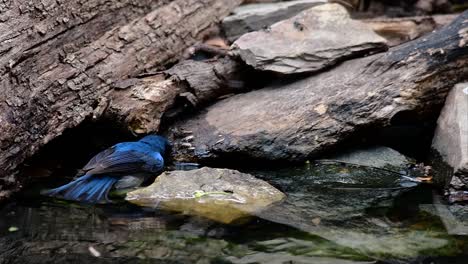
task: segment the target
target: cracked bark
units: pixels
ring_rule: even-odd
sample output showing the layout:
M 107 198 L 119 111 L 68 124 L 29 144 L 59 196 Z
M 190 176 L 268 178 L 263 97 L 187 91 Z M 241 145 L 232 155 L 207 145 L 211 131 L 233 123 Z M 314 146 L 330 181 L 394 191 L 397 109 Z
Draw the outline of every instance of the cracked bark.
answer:
M 179 63 L 162 73 L 142 78 L 135 78 L 115 84 L 117 88 L 110 95 L 110 103 L 104 113 L 109 119 L 116 120 L 134 134 L 144 134 L 159 130 L 162 118 L 171 119 L 187 109 L 197 108 L 215 100 L 219 97 L 243 91 L 243 84 L 241 80 L 244 72 L 242 65 L 229 57 L 224 57 L 218 59 L 203 61 L 186 60 Z
M 65 129 L 74 127 L 97 112 L 111 90 L 111 84 L 146 71 L 161 69 L 168 64 L 176 62 L 186 48 L 201 40 L 208 35 L 219 21 L 241 2 L 240 0 L 208 0 L 142 1 L 130 0 L 108 1 L 104 0 L 46 1 L 28 1 L 19 0 L 0 2 L 0 87 L 0 167 L 0 200 L 19 187 L 20 183 L 16 177 L 15 170 L 20 163 L 33 154 L 42 146 L 61 134 Z

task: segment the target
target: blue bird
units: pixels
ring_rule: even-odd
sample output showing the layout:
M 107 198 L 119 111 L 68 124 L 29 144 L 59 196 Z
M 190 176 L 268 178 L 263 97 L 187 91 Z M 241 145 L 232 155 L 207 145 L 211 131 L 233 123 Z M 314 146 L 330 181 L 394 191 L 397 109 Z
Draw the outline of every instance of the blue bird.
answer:
M 137 187 L 148 178 L 163 170 L 164 164 L 164 154 L 170 147 L 169 143 L 164 137 L 153 135 L 149 135 L 136 142 L 125 142 L 117 144 L 97 154 L 83 167 L 84 175 L 67 184 L 54 189 L 48 190 L 43 193 L 44 195 L 60 197 L 68 200 L 72 200 L 93 203 L 109 202 L 108 194 L 112 187 L 119 189 Z

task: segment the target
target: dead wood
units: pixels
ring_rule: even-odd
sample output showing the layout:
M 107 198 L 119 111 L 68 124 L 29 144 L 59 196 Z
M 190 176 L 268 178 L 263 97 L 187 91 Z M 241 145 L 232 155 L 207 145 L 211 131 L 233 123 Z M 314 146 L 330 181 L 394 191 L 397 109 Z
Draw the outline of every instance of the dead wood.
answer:
M 242 1 L 238 0 L 207 0 L 137 1 L 126 0 L 114 1 L 95 0 L 91 1 L 21 1 L 6 1 L 0 5 L 1 14 L 0 25 L 0 94 L 0 167 L 0 199 L 8 195 L 11 190 L 19 187 L 19 182 L 14 173 L 18 165 L 33 154 L 42 146 L 61 134 L 65 129 L 75 127 L 88 117 L 101 113 L 113 83 L 149 70 L 161 69 L 166 65 L 177 61 L 185 49 L 206 37 L 217 23 Z
M 109 106 L 104 114 L 123 125 L 131 132 L 137 134 L 143 134 L 158 131 L 164 114 L 169 118 L 184 111 L 187 105 L 191 109 L 200 107 L 224 95 L 241 92 L 243 88 L 241 64 L 228 57 L 224 57 L 215 60 L 203 61 L 186 60 L 179 63 L 168 70 L 155 75 L 139 79 L 130 79 L 124 82 L 118 82 L 115 90 L 111 93 Z

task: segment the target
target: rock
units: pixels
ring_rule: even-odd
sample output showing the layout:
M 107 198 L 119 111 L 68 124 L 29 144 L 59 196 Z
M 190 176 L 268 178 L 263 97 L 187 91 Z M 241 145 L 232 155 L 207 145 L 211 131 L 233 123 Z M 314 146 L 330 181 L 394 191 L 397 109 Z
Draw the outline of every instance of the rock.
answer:
M 414 183 L 406 177 L 384 170 L 347 164 L 318 162 L 306 164 L 301 167 L 278 169 L 267 171 L 250 171 L 251 174 L 266 180 L 281 189 L 287 196 L 285 200 L 272 206 L 266 210 L 259 212 L 256 216 L 270 221 L 287 225 L 320 237 L 327 241 L 333 242 L 339 247 L 348 247 L 350 252 L 354 250 L 369 257 L 383 256 L 387 259 L 401 259 L 418 257 L 424 251 L 443 251 L 445 247 L 453 247 L 453 241 L 441 224 L 437 214 L 430 214 L 420 211 L 419 206 L 421 196 L 431 195 L 431 190 L 421 194 L 421 188 L 408 187 L 406 183 Z M 308 252 L 315 248 L 320 247 L 318 243 L 310 243 L 287 238 L 285 242 L 277 241 L 273 245 L 261 244 L 268 247 L 273 253 L 275 248 L 295 250 L 302 248 L 301 252 Z
M 327 0 L 295 0 L 297 1 L 292 1 L 277 3 L 261 3 L 244 5 L 237 8 L 233 11 L 233 14 L 225 18 L 222 22 L 223 29 L 227 38 L 232 42 L 244 34 L 250 32 L 260 30 L 277 22 L 291 17 L 303 10 L 313 6 L 327 2 Z
M 380 168 L 386 168 L 398 171 L 407 169 L 410 164 L 412 163 L 407 157 L 395 150 L 387 147 L 381 146 L 374 146 L 374 147 L 352 150 L 336 155 L 330 157 L 330 159 L 342 161 L 350 163 Z
M 163 208 L 169 210 L 202 216 L 223 223 L 233 223 L 239 220 L 247 217 L 266 208 L 270 205 L 283 199 L 285 195 L 266 182 L 255 178 L 251 175 L 232 170 L 209 168 L 205 167 L 200 169 L 188 171 L 178 171 L 166 172 L 156 178 L 155 182 L 151 186 L 128 193 L 126 199 L 130 202 L 141 206 L 152 207 L 159 205 Z
M 229 162 L 233 157 L 269 161 L 303 161 L 316 158 L 356 137 L 375 134 L 377 128 L 389 127 L 402 119 L 406 122 L 432 119 L 436 108 L 442 105 L 450 87 L 464 79 L 468 72 L 465 62 L 468 57 L 468 51 L 463 43 L 467 43 L 462 30 L 468 23 L 468 12 L 465 12 L 450 25 L 425 37 L 393 48 L 390 52 L 347 61 L 332 69 L 294 82 L 278 80 L 268 87 L 233 96 L 215 103 L 195 115 L 184 119 L 172 125 L 168 132 L 180 161 L 191 162 Z M 184 147 L 179 139 L 193 134 L 190 148 Z M 177 137 L 173 130 L 184 131 L 184 137 Z
M 274 221 L 276 217 L 283 218 L 282 212 L 289 212 L 284 214 L 284 218 L 298 216 L 296 220 L 301 219 L 298 224 L 320 225 L 322 226 L 332 222 L 337 225 L 351 223 L 355 226 L 361 225 L 364 227 L 369 225 L 365 211 L 372 207 L 384 207 L 391 206 L 395 202 L 395 198 L 419 185 L 408 177 L 403 177 L 399 174 L 387 170 L 350 164 L 321 161 L 308 163 L 303 166 L 284 168 L 248 172 L 280 187 L 287 195 L 286 200 L 271 207 L 257 214 L 259 216 Z M 321 220 L 318 224 L 311 221 L 317 217 Z
M 265 253 L 256 253 L 241 257 L 229 257 L 228 259 L 231 263 L 236 264 L 264 263 L 305 263 L 324 264 L 328 264 L 332 263 L 337 264 L 372 264 L 376 262 L 370 261 L 342 260 L 334 258 L 319 257 L 315 257 L 298 255 L 290 253 Z M 311 247 L 316 246 L 311 243 Z
M 446 229 L 448 234 L 455 235 L 468 235 L 468 207 L 463 205 L 455 204 L 447 205 L 446 203 L 442 202 L 442 198 L 435 194 L 434 193 L 433 198 L 434 203 L 433 205 L 434 211 L 440 218 Z
M 255 69 L 264 70 L 287 74 L 317 71 L 335 64 L 346 59 L 368 53 L 372 53 L 386 49 L 385 39 L 381 37 L 365 24 L 359 21 L 351 19 L 346 9 L 338 4 L 323 4 L 306 10 L 291 18 L 274 24 L 267 30 L 252 32 L 244 35 L 234 42 L 233 48 L 247 64 L 252 65 Z
M 468 83 L 463 83 L 457 85 L 452 89 L 447 98 L 444 106 L 437 122 L 437 126 L 433 140 L 432 146 L 441 156 L 443 161 L 447 163 L 453 170 L 453 176 L 450 182 L 450 186 L 458 190 L 463 189 L 468 190 L 468 104 Z M 454 190 L 454 194 L 459 193 Z

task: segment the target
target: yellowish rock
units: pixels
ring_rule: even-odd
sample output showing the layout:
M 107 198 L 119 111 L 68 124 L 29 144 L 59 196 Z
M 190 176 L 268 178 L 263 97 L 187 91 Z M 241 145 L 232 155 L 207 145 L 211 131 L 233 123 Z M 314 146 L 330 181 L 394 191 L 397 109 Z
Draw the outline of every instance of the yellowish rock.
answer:
M 146 207 L 156 207 L 172 211 L 180 212 L 186 214 L 200 216 L 223 223 L 230 224 L 238 222 L 250 217 L 256 213 L 265 209 L 272 204 L 285 198 L 284 194 L 263 180 L 258 179 L 251 175 L 232 170 L 210 168 L 206 167 L 200 169 L 188 171 L 176 171 L 166 172 L 157 177 L 154 183 L 147 187 L 128 193 L 126 198 L 129 202 Z

